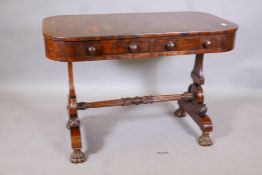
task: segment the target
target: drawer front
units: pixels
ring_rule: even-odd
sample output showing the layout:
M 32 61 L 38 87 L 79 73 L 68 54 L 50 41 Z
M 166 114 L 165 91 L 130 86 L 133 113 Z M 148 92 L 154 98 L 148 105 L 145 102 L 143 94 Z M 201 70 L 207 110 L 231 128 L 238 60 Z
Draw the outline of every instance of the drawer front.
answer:
M 202 54 L 207 53 L 226 52 L 232 50 L 234 47 L 235 32 L 234 32 L 220 34 L 208 35 L 181 36 L 173 36 L 169 37 L 165 36 L 161 36 L 146 38 L 136 38 L 130 39 L 124 38 L 118 39 L 98 40 L 76 41 L 58 41 L 49 39 L 45 39 L 46 53 L 47 57 L 53 60 L 60 61 L 84 61 L 105 60 L 112 59 L 135 58 L 143 58 L 163 56 L 179 55 L 188 54 Z
M 222 47 L 223 36 L 212 36 L 214 35 L 208 36 L 199 36 L 191 37 L 193 36 L 185 37 L 165 37 L 158 39 L 151 38 L 135 39 L 110 40 L 96 41 L 74 42 L 74 56 L 79 58 L 84 57 L 94 57 L 112 55 L 124 55 L 128 54 L 149 53 L 159 52 L 180 51 L 198 51 L 202 50 L 203 52 L 212 50 L 221 49 Z
M 155 43 L 154 50 L 156 52 L 178 51 L 183 51 L 202 50 L 206 50 L 221 49 L 222 45 L 223 37 L 221 36 L 199 36 L 195 37 L 185 37 L 183 38 L 179 37 L 169 38 L 165 38 L 157 39 Z
M 114 55 L 129 54 L 142 53 L 146 53 L 150 52 L 151 48 L 152 39 L 124 39 L 122 40 L 112 40 L 94 41 L 80 42 L 76 42 L 74 45 L 74 56 L 77 57 L 90 57 L 108 55 Z

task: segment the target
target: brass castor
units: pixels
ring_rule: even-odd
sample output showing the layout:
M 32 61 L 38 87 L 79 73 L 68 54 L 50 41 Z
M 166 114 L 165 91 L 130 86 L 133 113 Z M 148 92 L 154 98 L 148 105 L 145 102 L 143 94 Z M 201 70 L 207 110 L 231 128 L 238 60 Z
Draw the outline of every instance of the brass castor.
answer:
M 76 163 L 81 163 L 85 162 L 85 156 L 83 152 L 79 149 L 74 149 L 73 152 L 70 157 L 70 161 L 73 163 L 78 164 Z
M 185 117 L 186 115 L 186 111 L 184 109 L 180 108 L 179 108 L 174 112 L 175 116 L 180 117 Z
M 209 146 L 213 145 L 213 142 L 209 135 L 209 133 L 204 133 L 199 137 L 198 141 L 199 145 L 204 146 Z

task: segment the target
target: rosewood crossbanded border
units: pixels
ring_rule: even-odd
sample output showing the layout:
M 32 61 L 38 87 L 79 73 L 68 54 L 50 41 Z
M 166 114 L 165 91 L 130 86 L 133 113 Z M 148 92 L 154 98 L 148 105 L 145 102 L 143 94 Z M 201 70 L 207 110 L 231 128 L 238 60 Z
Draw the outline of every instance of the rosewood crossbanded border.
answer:
M 80 121 L 78 117 L 77 111 L 91 108 L 95 108 L 117 106 L 125 106 L 145 104 L 151 104 L 157 102 L 171 101 L 178 100 L 179 108 L 175 111 L 175 115 L 179 117 L 183 117 L 187 114 L 192 117 L 199 126 L 203 133 L 198 139 L 198 143 L 202 146 L 209 146 L 213 144 L 209 134 L 212 132 L 212 123 L 210 118 L 207 114 L 207 108 L 204 102 L 204 95 L 202 87 L 205 81 L 203 73 L 203 61 L 205 53 L 213 53 L 224 52 L 232 50 L 234 45 L 235 36 L 238 26 L 235 24 L 210 14 L 198 12 L 163 12 L 161 13 L 108 14 L 98 15 L 68 15 L 47 17 L 43 21 L 43 31 L 46 55 L 49 59 L 57 61 L 67 62 L 68 66 L 69 87 L 68 108 L 69 118 L 67 126 L 71 133 L 71 140 L 73 151 L 70 158 L 72 163 L 80 163 L 85 161 L 85 156 L 81 150 Z M 107 60 L 131 58 L 134 59 L 160 56 L 183 55 L 186 54 L 196 54 L 195 63 L 191 75 L 193 81 L 186 92 L 181 94 L 162 95 L 126 98 L 111 100 L 91 102 L 77 102 L 73 78 L 73 62 L 90 61 Z

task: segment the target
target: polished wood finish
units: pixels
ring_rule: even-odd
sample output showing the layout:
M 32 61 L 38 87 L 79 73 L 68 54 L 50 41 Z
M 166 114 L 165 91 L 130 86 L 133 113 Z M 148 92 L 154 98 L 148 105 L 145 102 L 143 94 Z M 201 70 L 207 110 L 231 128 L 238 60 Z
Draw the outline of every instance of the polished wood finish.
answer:
M 81 150 L 82 147 L 80 129 L 80 120 L 78 119 L 77 108 L 77 103 L 75 90 L 74 86 L 73 73 L 73 67 L 71 62 L 69 62 L 68 65 L 68 70 L 69 86 L 68 105 L 68 109 L 69 119 L 67 123 L 67 128 L 70 129 L 71 140 L 71 144 L 73 149 L 73 153 L 71 154 L 70 161 L 73 163 L 80 163 L 85 161 L 85 157 L 82 151 Z
M 66 15 L 49 17 L 43 20 L 43 32 L 46 38 L 63 41 L 75 41 L 98 40 L 116 39 L 144 37 L 182 36 L 208 34 L 212 33 L 215 34 L 222 34 L 225 32 L 235 32 L 237 25 L 228 21 L 212 15 L 210 14 L 199 12 L 163 12 L 161 13 L 136 13 L 110 14 L 88 15 Z
M 203 132 L 202 136 L 200 137 L 198 141 L 201 146 L 211 146 L 213 143 L 209 135 L 212 132 L 213 128 L 212 122 L 210 118 L 206 113 L 207 112 L 207 108 L 205 104 L 204 103 L 204 93 L 202 87 L 205 81 L 203 73 L 203 63 L 204 55 L 202 54 L 200 55 L 196 55 L 195 64 L 192 72 L 191 75 L 193 82 L 189 87 L 188 89 L 188 93 L 192 93 L 194 97 L 193 99 L 182 99 L 178 100 L 179 108 L 177 112 L 175 113 L 179 113 L 178 111 L 183 111 L 189 114 L 192 118 L 199 126 Z M 180 117 L 182 116 L 177 116 Z
M 209 146 L 213 144 L 210 135 L 213 129 L 212 121 L 207 114 L 207 107 L 204 101 L 204 93 L 202 87 L 205 81 L 203 70 L 204 54 L 208 53 L 225 52 L 233 49 L 237 25 L 228 21 L 206 13 L 194 12 L 170 12 L 168 13 L 147 13 L 125 14 L 93 15 L 68 15 L 48 17 L 43 22 L 43 31 L 46 55 L 49 59 L 57 61 L 68 62 L 69 90 L 68 108 L 69 118 L 66 126 L 70 129 L 73 152 L 70 159 L 72 163 L 79 163 L 84 162 L 85 156 L 81 150 L 82 146 L 80 128 L 80 121 L 78 117 L 77 111 L 92 108 L 96 108 L 118 106 L 125 106 L 145 104 L 151 104 L 156 102 L 160 102 L 178 100 L 179 108 L 175 111 L 175 115 L 182 118 L 188 114 L 199 126 L 203 132 L 198 141 L 201 146 Z M 73 79 L 73 62 L 131 58 L 133 59 L 160 56 L 181 55 L 186 54 L 197 54 L 191 75 L 193 82 L 189 87 L 187 91 L 181 94 L 165 95 L 159 95 L 118 99 L 92 102 L 77 102 Z
M 47 57 L 53 60 L 70 62 L 77 61 L 88 61 L 112 59 L 135 58 L 163 56 L 174 55 L 211 53 L 228 51 L 233 49 L 234 45 L 235 32 L 237 29 L 237 25 L 225 20 L 209 14 L 197 12 L 172 12 L 168 13 L 148 13 L 126 14 L 94 15 L 75 15 L 55 16 L 44 19 L 43 26 L 43 34 L 45 39 L 46 53 Z
M 103 107 L 120 106 L 141 105 L 139 104 L 151 104 L 157 102 L 161 102 L 178 100 L 183 99 L 192 99 L 193 97 L 191 93 L 183 93 L 185 94 L 166 95 L 150 96 L 138 97 L 130 98 L 126 98 L 111 100 L 102 101 L 92 102 L 83 102 L 77 103 L 77 109 L 80 110 L 84 110 L 90 108 L 99 108 Z

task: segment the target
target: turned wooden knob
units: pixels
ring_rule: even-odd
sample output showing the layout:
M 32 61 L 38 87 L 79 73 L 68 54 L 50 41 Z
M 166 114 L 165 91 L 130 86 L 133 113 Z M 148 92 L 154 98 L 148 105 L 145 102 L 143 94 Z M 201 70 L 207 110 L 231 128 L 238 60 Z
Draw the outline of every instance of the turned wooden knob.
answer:
M 96 48 L 93 46 L 89 46 L 88 49 L 88 54 L 91 55 L 95 55 L 96 51 Z
M 207 49 L 211 47 L 212 46 L 212 42 L 210 40 L 206 40 L 203 44 L 203 47 Z
M 171 41 L 167 43 L 166 44 L 166 49 L 169 51 L 173 50 L 175 47 L 175 43 Z
M 138 48 L 137 44 L 129 44 L 128 49 L 131 53 L 132 51 L 132 53 L 137 51 L 138 49 Z

